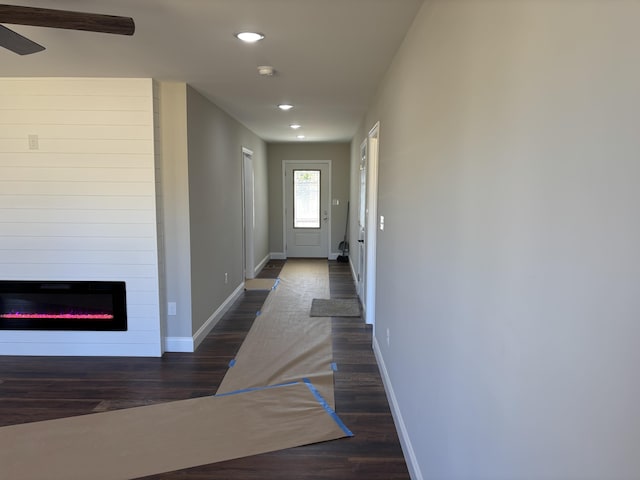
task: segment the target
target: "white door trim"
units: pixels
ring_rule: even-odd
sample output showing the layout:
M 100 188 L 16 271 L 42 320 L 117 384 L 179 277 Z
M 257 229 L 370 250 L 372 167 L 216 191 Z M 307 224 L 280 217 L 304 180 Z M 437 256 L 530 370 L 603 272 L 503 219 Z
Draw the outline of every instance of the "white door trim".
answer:
M 281 176 L 282 180 L 282 214 L 283 244 L 284 258 L 288 258 L 287 247 L 287 223 L 286 208 L 287 204 L 286 187 L 286 177 L 285 175 L 288 164 L 325 164 L 328 166 L 329 174 L 328 190 L 327 195 L 329 206 L 328 210 L 329 214 L 329 219 L 327 229 L 327 246 L 328 244 L 327 258 L 331 257 L 331 229 L 332 217 L 331 213 L 332 183 L 332 160 L 283 160 Z
M 253 151 L 242 146 L 242 194 L 243 216 L 243 272 L 245 280 L 255 278 L 254 239 L 255 217 L 254 184 L 254 177 L 252 157 L 253 157 Z
M 375 335 L 375 313 L 376 291 L 376 269 L 377 227 L 378 223 L 377 218 L 378 180 L 379 146 L 379 138 L 380 122 L 376 122 L 374 126 L 369 132 L 368 136 L 367 161 L 368 176 L 367 189 L 367 211 L 365 244 L 366 250 L 366 263 L 365 272 L 366 276 L 365 285 L 366 292 L 365 297 L 365 322 L 373 325 Z
M 358 229 L 357 236 L 358 240 L 357 247 L 357 267 L 356 286 L 357 294 L 360 299 L 363 306 L 363 318 L 366 318 L 366 305 L 365 301 L 366 295 L 366 291 L 365 287 L 366 283 L 366 245 L 364 242 L 366 239 L 366 222 L 367 224 L 366 213 L 367 201 L 366 196 L 368 179 L 367 176 L 367 151 L 368 137 L 362 141 L 360 148 L 359 170 L 358 209 L 358 218 L 357 225 Z

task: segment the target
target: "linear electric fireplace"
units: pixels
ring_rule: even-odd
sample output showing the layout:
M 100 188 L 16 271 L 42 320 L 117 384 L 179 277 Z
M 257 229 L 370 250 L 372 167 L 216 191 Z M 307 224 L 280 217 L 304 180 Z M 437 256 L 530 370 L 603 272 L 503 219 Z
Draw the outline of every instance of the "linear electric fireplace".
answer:
M 127 326 L 125 282 L 88 281 L 0 281 L 0 329 L 9 330 L 63 330 L 86 331 L 127 331 Z

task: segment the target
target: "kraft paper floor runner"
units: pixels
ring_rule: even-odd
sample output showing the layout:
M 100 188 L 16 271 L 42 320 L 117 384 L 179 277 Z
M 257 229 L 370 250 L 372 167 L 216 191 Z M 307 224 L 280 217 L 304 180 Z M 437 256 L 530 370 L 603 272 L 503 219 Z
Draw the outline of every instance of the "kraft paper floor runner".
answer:
M 0 478 L 16 480 L 114 480 L 134 478 L 344 437 L 350 434 L 318 399 L 305 383 L 301 383 L 225 396 L 199 398 L 41 422 L 30 423 L 0 428 Z
M 327 261 L 289 261 L 283 268 L 277 288 L 271 291 L 215 397 L 206 397 L 55 420 L 4 427 L 0 428 L 0 478 L 39 480 L 127 479 L 170 471 L 343 437 L 351 434 L 333 412 L 334 400 L 330 318 L 308 318 L 308 306 L 314 297 L 329 296 Z
M 328 265 L 326 260 L 288 260 L 281 271 L 277 288 L 270 293 L 260 313 L 246 337 L 233 363 L 218 389 L 217 394 L 235 391 L 245 388 L 279 384 L 299 380 L 304 377 L 310 378 L 327 402 L 334 408 L 331 333 L 331 318 L 309 318 L 308 307 L 314 297 L 329 297 Z
M 245 280 L 245 284 L 244 289 L 247 290 L 270 290 L 274 288 L 277 281 L 277 279 L 265 278 L 255 278 L 253 279 L 249 279 Z

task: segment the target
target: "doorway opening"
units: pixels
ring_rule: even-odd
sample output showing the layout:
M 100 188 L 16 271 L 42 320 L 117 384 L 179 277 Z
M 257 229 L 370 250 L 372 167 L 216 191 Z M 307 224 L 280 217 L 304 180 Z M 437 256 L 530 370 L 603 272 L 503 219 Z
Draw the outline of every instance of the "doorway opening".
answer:
M 379 128 L 379 127 L 379 121 L 370 131 L 367 138 L 362 144 L 360 150 L 360 180 L 358 234 L 358 261 L 356 282 L 357 292 L 363 307 L 363 316 L 367 324 L 373 324 L 375 328 L 376 261 L 377 211 L 378 183 Z
M 366 229 L 366 204 L 367 170 L 367 145 L 368 141 L 366 138 L 360 146 L 359 185 L 359 203 L 358 226 L 358 236 L 356 282 L 356 290 L 363 306 L 365 306 L 366 264 L 366 251 L 365 247 Z

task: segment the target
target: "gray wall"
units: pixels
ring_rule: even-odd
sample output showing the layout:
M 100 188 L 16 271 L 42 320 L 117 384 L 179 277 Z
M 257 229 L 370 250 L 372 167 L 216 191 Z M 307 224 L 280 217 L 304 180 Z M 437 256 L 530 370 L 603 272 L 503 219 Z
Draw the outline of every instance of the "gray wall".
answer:
M 636 1 L 457 1 L 429 1 L 424 5 L 379 90 L 353 144 L 352 173 L 364 133 L 380 119 L 379 213 L 385 216 L 385 231 L 378 233 L 376 339 L 423 479 L 637 479 L 640 471 L 640 388 L 638 340 L 640 336 L 640 213 L 640 161 L 640 88 L 640 4 Z
M 266 144 L 251 132 L 186 84 L 174 82 L 158 82 L 161 151 L 158 175 L 160 183 L 159 198 L 163 213 L 159 223 L 163 272 L 161 277 L 166 293 L 166 302 L 176 302 L 177 316 L 166 316 L 166 336 L 175 339 L 190 338 L 234 291 L 243 282 L 242 263 L 242 201 L 241 190 L 242 146 L 253 150 L 256 208 L 256 221 L 254 239 L 255 258 L 259 261 L 268 255 L 268 193 Z M 224 273 L 229 273 L 229 282 L 224 284 Z
M 194 334 L 244 280 L 243 270 L 242 185 L 242 146 L 254 151 L 255 181 L 260 198 L 265 198 L 266 177 L 266 148 L 262 140 L 191 87 L 187 87 L 187 127 L 188 137 L 191 270 L 193 329 Z M 262 210 L 256 213 L 257 239 L 263 243 L 255 248 L 257 260 L 268 248 L 264 242 L 268 235 L 267 218 L 257 216 Z M 229 274 L 225 285 L 225 273 Z
M 282 165 L 283 160 L 332 160 L 332 199 L 339 199 L 340 205 L 331 207 L 331 235 L 330 252 L 338 254 L 338 244 L 343 240 L 345 227 L 350 184 L 349 176 L 350 162 L 350 143 L 313 143 L 299 142 L 297 143 L 270 143 L 267 148 L 269 171 L 269 215 L 270 221 L 269 244 L 272 253 L 280 254 L 284 252 L 283 230 Z
M 158 203 L 161 207 L 158 217 L 159 228 L 160 278 L 161 287 L 164 291 L 164 301 L 176 303 L 176 316 L 167 316 L 166 305 L 160 305 L 165 324 L 165 337 L 188 337 L 192 335 L 191 292 L 191 265 L 189 211 L 188 162 L 186 110 L 186 84 L 175 82 L 158 82 L 159 111 L 160 143 L 158 178 Z

